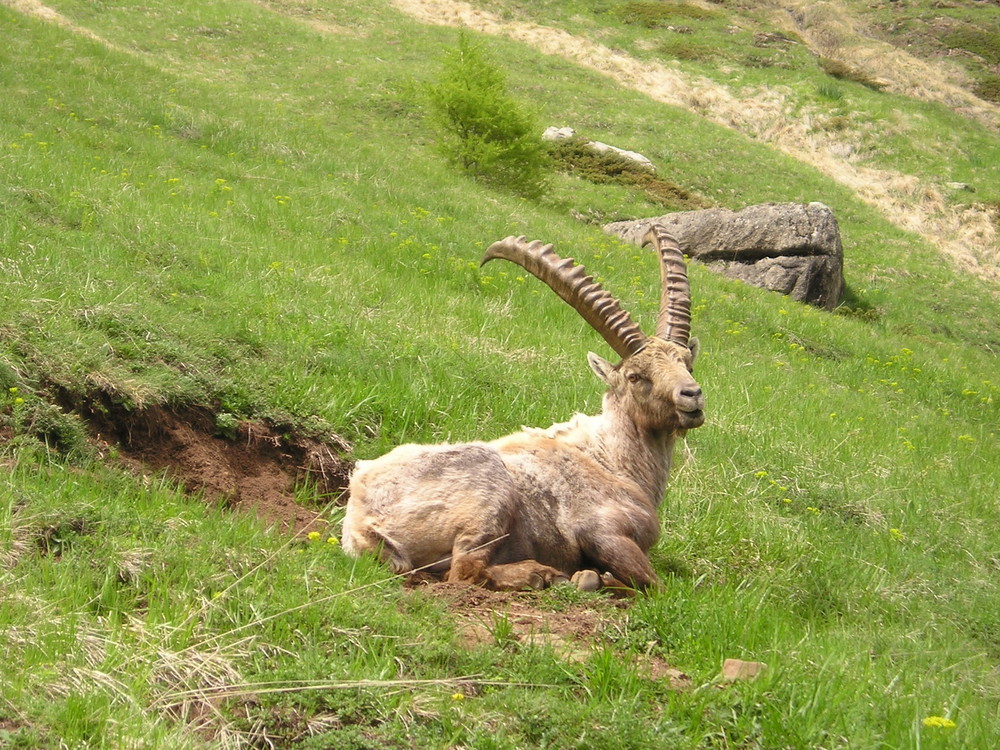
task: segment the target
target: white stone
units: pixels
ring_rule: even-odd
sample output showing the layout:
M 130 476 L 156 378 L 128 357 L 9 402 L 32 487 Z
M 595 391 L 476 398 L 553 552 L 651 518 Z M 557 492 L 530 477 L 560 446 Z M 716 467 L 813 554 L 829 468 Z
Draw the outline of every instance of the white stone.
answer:
M 619 148 L 605 143 L 593 141 L 588 141 L 587 144 L 592 149 L 601 153 L 609 152 L 613 152 L 623 157 L 653 169 L 651 160 L 639 153 Z M 566 140 L 575 136 L 576 132 L 573 128 L 567 127 L 559 127 L 551 126 L 546 129 L 542 135 L 543 140 L 551 141 Z

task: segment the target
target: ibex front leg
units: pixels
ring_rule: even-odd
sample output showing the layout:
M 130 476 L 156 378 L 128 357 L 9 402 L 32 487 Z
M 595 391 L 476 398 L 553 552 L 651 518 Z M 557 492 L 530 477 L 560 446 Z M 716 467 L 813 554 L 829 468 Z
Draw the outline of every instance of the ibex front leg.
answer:
M 568 579 L 561 571 L 533 560 L 527 560 L 502 564 L 491 564 L 494 554 L 494 548 L 505 541 L 506 534 L 480 533 L 472 535 L 464 535 L 457 539 L 453 552 L 451 565 L 447 577 L 448 582 L 465 582 L 496 590 L 542 589 Z
M 647 555 L 631 537 L 620 535 L 599 537 L 589 537 L 580 540 L 585 555 L 593 562 L 599 573 L 609 572 L 617 580 L 609 584 L 606 580 L 605 586 L 618 587 L 614 584 L 622 584 L 642 590 L 658 586 L 659 581 L 650 563 Z

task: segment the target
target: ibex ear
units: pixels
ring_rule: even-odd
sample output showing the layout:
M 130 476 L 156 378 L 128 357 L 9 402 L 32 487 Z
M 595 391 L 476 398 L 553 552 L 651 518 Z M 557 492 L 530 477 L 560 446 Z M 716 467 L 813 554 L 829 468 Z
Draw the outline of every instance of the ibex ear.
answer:
M 700 349 L 700 343 L 697 337 L 691 337 L 689 340 L 688 347 L 692 357 L 692 364 L 696 359 Z
M 595 374 L 608 385 L 611 382 L 609 380 L 611 372 L 616 368 L 611 363 L 593 352 L 588 352 L 588 363 Z

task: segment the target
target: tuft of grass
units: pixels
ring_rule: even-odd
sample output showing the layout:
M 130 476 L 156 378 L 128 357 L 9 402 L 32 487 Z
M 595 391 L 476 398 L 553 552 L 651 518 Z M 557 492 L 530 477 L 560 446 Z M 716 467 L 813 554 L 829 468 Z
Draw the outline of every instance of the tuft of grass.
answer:
M 818 84 L 816 91 L 821 98 L 836 102 L 841 100 L 845 97 L 842 89 L 834 83 L 827 81 L 823 81 Z
M 872 90 L 879 91 L 885 87 L 884 83 L 872 77 L 866 73 L 842 61 L 826 57 L 820 57 L 819 62 L 821 69 L 830 76 L 839 80 L 858 83 Z
M 623 23 L 639 25 L 649 29 L 663 27 L 674 23 L 677 19 L 694 20 L 714 19 L 720 15 L 715 10 L 684 2 L 674 2 L 670 0 L 655 2 L 644 1 L 634 2 L 626 2 L 616 10 Z

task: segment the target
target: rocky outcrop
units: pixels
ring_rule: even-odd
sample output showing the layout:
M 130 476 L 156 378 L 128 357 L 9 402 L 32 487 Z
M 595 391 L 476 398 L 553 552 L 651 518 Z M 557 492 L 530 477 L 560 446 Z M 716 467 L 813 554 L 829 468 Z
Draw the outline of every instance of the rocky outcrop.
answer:
M 726 209 L 710 209 L 675 213 L 643 220 L 616 222 L 604 226 L 605 231 L 638 245 L 651 224 L 662 223 L 673 233 L 685 254 L 732 278 L 789 296 L 796 300 L 832 310 L 841 300 L 844 292 L 843 269 L 843 252 L 838 226 L 831 210 L 823 204 L 814 202 L 807 204 L 762 204 L 734 212 Z

